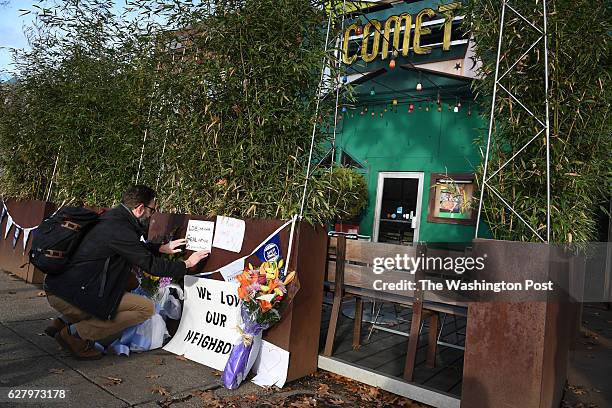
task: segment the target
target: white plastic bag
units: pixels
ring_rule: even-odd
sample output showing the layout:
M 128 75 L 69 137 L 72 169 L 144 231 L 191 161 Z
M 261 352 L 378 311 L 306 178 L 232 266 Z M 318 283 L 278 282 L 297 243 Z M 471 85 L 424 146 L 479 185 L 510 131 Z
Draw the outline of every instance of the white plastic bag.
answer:
M 132 339 L 132 343 L 130 345 L 130 350 L 138 352 L 156 349 L 162 347 L 164 340 L 169 337 L 165 322 L 160 314 L 154 314 L 151 318 L 137 326 L 136 333 Z M 145 341 L 140 341 L 140 339 L 145 339 Z

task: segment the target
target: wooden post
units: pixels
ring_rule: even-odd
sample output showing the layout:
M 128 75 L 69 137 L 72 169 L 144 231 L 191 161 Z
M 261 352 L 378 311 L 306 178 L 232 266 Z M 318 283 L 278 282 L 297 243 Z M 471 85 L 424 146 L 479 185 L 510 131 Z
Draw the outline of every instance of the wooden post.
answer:
M 330 319 L 324 351 L 323 355 L 330 357 L 333 351 L 333 345 L 339 317 L 341 311 L 341 307 L 344 288 L 344 271 L 346 251 L 346 238 L 343 236 L 337 236 L 336 266 L 334 288 L 334 297 Z
M 361 333 L 363 312 L 363 302 L 362 297 L 358 296 L 355 301 L 356 302 L 355 307 L 354 321 L 353 336 L 353 349 L 358 349 L 360 346 Z
M 417 352 L 420 328 L 423 318 L 423 292 L 419 283 L 423 276 L 423 270 L 417 270 L 414 274 L 417 287 L 413 294 L 415 298 L 412 307 L 412 315 L 410 327 L 410 331 L 403 378 L 408 381 L 413 381 L 414 368 L 416 360 L 416 352 Z M 422 244 L 418 244 L 417 249 L 417 256 L 420 257 L 425 254 L 425 248 Z
M 428 344 L 426 365 L 430 368 L 435 368 L 436 357 L 437 345 L 437 336 L 439 316 L 438 312 L 432 312 L 429 319 L 429 323 Z

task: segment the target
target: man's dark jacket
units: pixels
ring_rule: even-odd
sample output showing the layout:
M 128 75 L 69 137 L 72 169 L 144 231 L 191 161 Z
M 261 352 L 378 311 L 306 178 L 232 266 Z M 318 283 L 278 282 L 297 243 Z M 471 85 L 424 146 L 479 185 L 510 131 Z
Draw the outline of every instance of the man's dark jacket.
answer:
M 168 261 L 155 256 L 159 254 L 159 244 L 146 244 L 139 239 L 146 234 L 138 221 L 128 208 L 121 205 L 101 215 L 100 219 L 86 235 L 71 260 L 71 265 L 64 273 L 57 275 L 47 275 L 45 282 L 45 289 L 80 309 L 101 319 L 112 319 L 124 293 L 132 266 L 136 266 L 152 275 L 164 277 L 181 277 L 187 273 L 185 262 Z M 107 273 L 103 272 L 108 261 Z

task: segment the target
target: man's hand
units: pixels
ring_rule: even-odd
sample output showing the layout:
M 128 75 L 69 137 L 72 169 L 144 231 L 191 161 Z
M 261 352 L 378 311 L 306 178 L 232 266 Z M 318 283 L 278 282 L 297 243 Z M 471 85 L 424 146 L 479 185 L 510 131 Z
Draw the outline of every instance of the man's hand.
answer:
M 182 252 L 182 249 L 177 249 L 178 247 L 186 245 L 186 239 L 179 239 L 177 240 L 171 241 L 164 245 L 160 246 L 159 251 L 160 253 L 169 254 L 173 254 L 177 253 Z
M 200 250 L 202 251 L 195 252 L 186 260 L 184 261 L 186 265 L 187 268 L 191 268 L 195 266 L 203 259 L 209 256 L 210 252 L 209 250 Z

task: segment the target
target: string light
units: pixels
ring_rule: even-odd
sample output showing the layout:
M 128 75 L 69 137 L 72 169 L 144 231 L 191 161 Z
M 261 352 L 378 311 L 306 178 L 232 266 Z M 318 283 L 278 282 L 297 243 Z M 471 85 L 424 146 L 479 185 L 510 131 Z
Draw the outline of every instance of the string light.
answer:
M 393 105 L 397 105 L 398 103 L 397 99 L 393 99 Z
M 375 89 L 373 86 L 370 91 L 370 95 L 373 96 L 375 96 L 376 92 L 375 93 Z
M 345 83 L 349 82 L 348 81 L 348 76 L 346 75 L 345 74 L 342 78 L 342 82 Z
M 347 109 L 344 105 L 341 110 L 344 114 L 347 110 Z
M 355 29 L 355 32 L 358 36 L 363 34 L 363 29 L 362 22 L 360 17 L 358 17 L 357 21 L 357 25 Z
M 389 67 L 390 69 L 394 69 L 396 65 L 396 63 L 395 59 L 391 59 L 389 63 Z
M 423 88 L 421 80 L 421 73 L 419 70 L 419 77 L 418 81 L 416 85 L 416 91 L 422 91 Z

